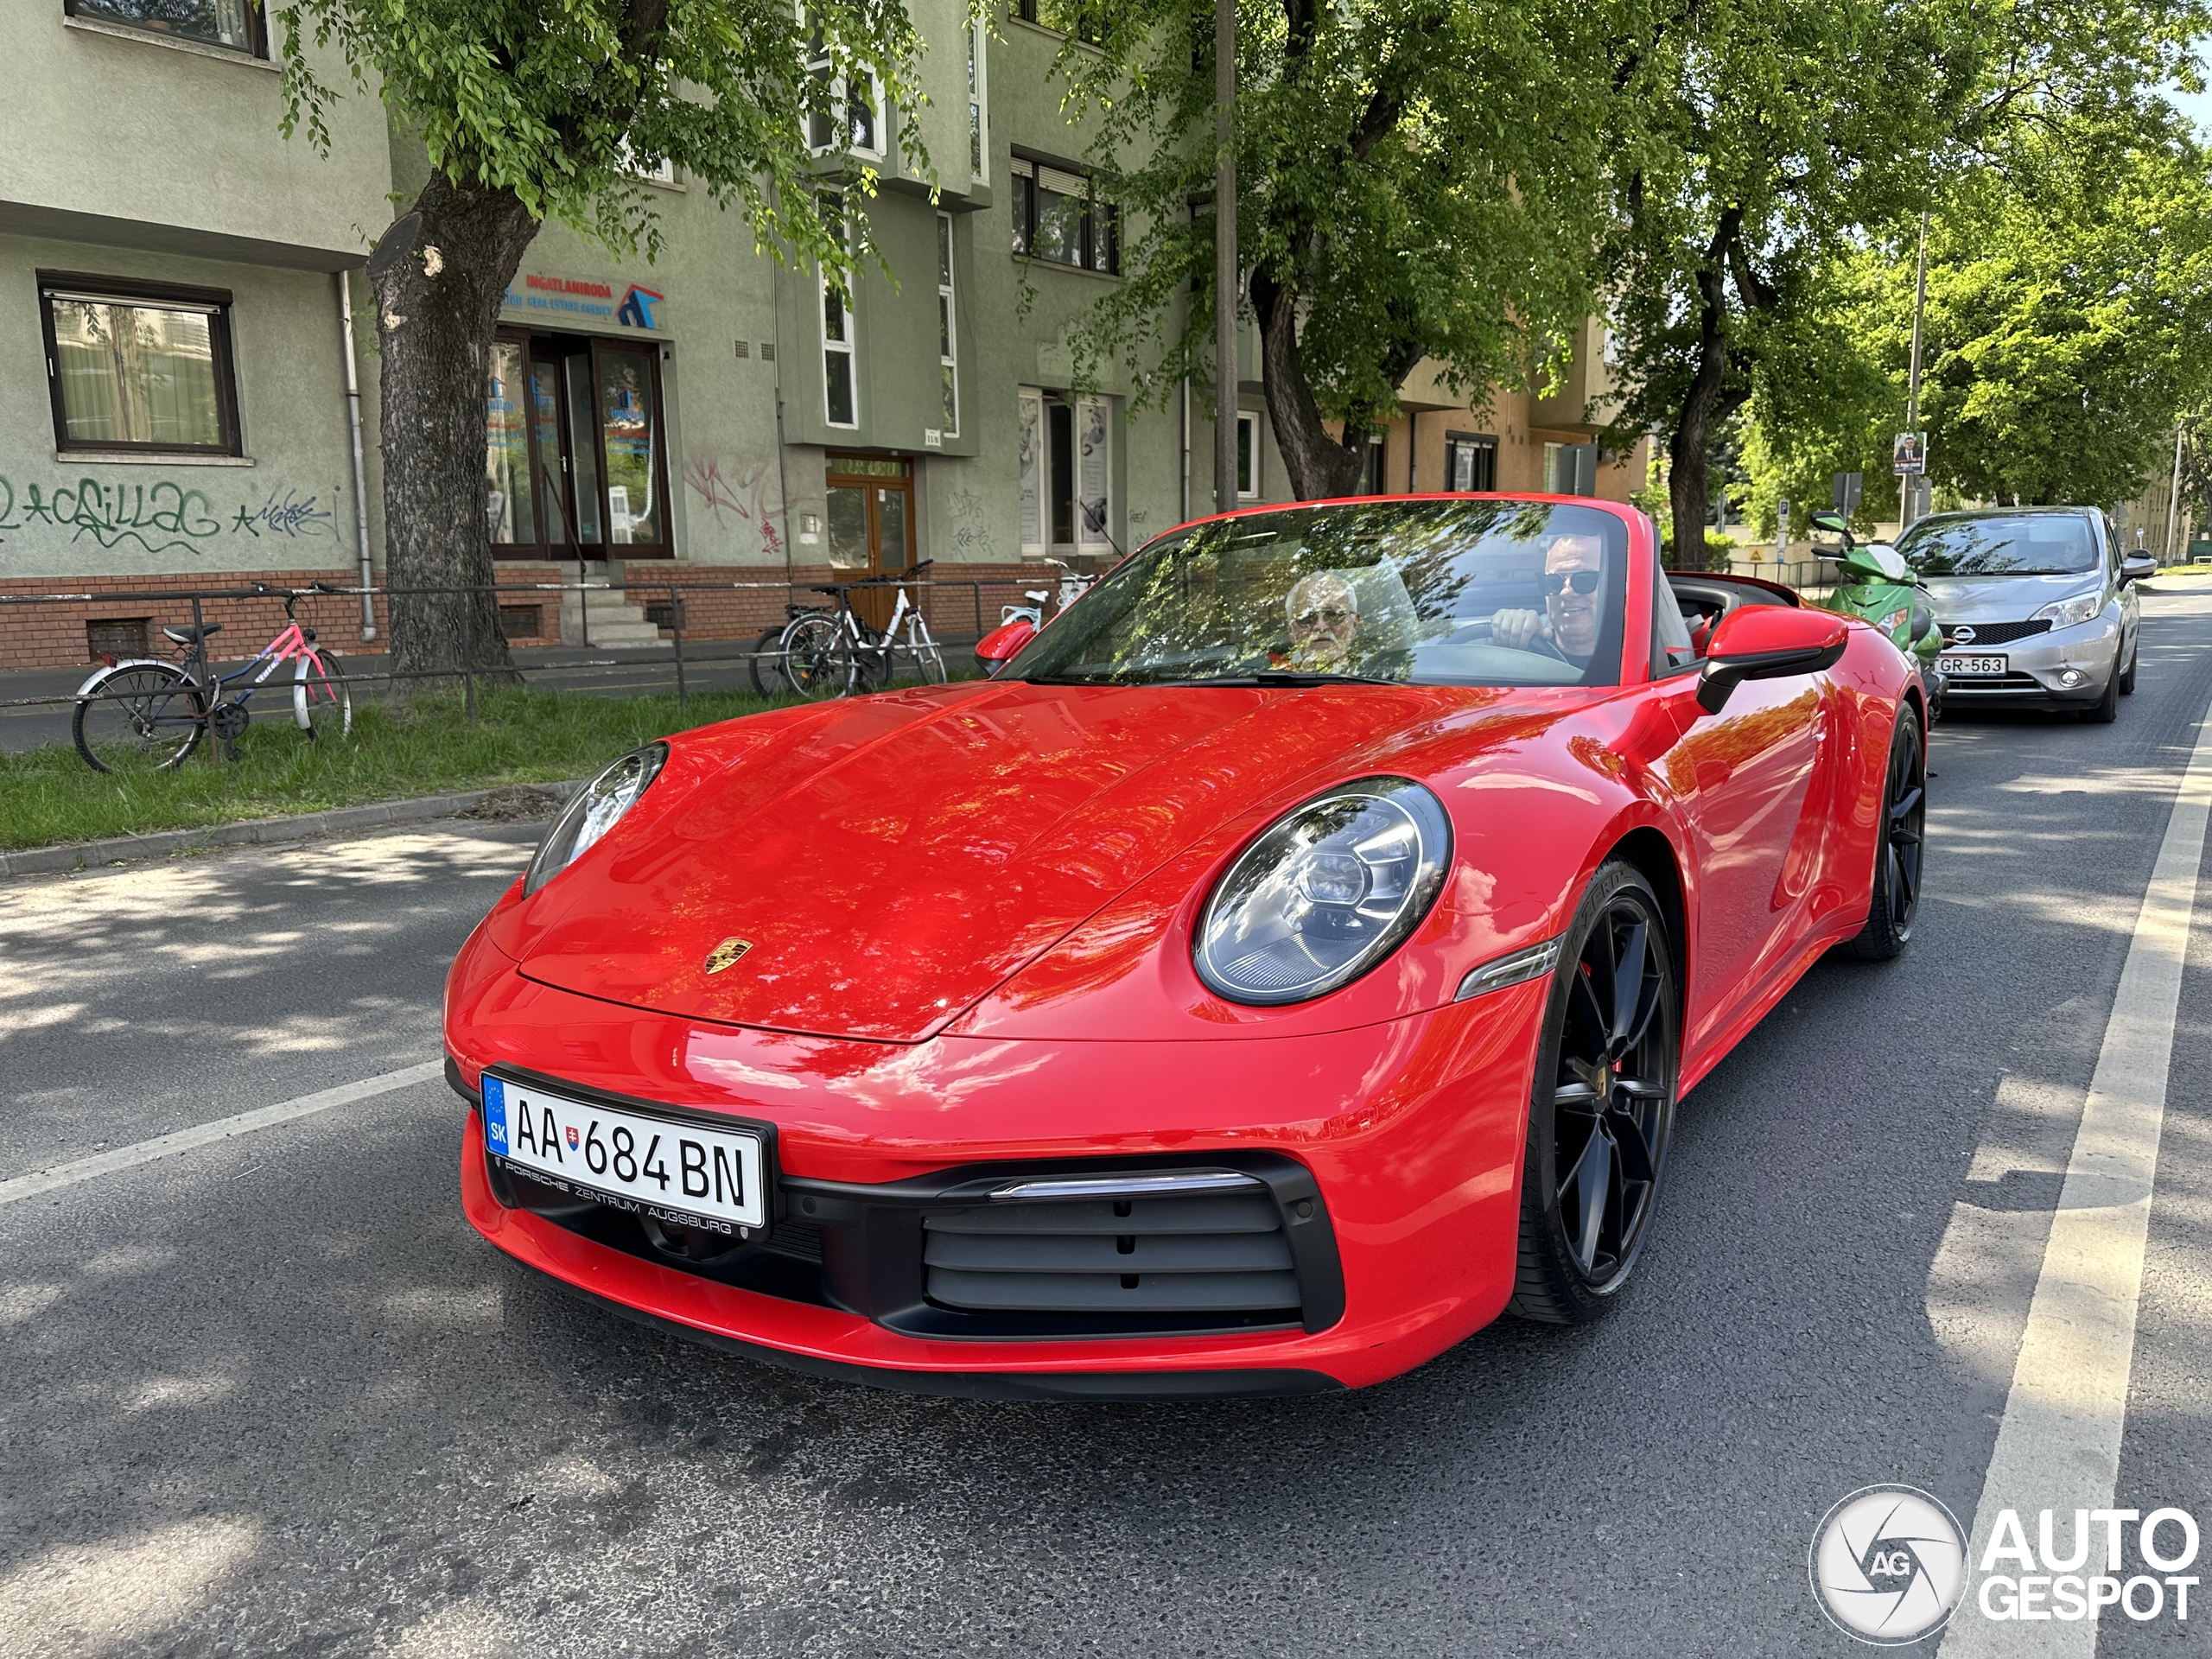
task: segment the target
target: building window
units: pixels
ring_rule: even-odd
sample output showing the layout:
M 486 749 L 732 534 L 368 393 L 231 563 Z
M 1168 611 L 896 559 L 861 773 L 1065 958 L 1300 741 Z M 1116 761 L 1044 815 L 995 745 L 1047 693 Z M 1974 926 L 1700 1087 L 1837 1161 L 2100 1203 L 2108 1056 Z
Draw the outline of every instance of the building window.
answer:
M 1497 461 L 1499 443 L 1496 436 L 1453 432 L 1446 434 L 1445 490 L 1455 493 L 1486 493 L 1497 490 Z
M 41 272 L 39 278 L 57 448 L 234 456 L 241 452 L 228 321 L 231 297 L 226 293 Z
M 1239 499 L 1256 499 L 1261 493 L 1261 416 L 1257 411 L 1243 410 L 1237 414 L 1236 492 Z
M 1355 493 L 1360 495 L 1377 495 L 1388 493 L 1384 474 L 1385 439 L 1380 435 L 1369 436 L 1366 440 Z
M 1065 34 L 1082 41 L 1096 42 L 1100 32 L 1089 7 L 1077 0 L 1015 0 L 1014 13 L 1022 21 Z
M 937 216 L 938 278 L 938 292 L 940 328 L 940 365 L 943 432 L 949 436 L 960 431 L 957 382 L 957 328 L 954 265 L 953 222 L 950 214 L 940 212 Z
M 829 94 L 809 115 L 810 143 L 817 155 L 840 148 L 840 128 L 843 130 L 842 148 L 878 159 L 884 154 L 878 112 L 881 106 L 880 86 L 872 73 L 858 86 L 836 75 L 822 30 L 808 17 L 810 33 L 808 71 Z
M 610 546 L 630 549 L 629 556 L 665 556 L 669 551 L 666 447 L 663 441 L 663 397 L 658 351 L 615 340 L 565 335 L 501 334 L 493 346 L 486 386 L 486 529 L 498 556 L 607 557 Z
M 1023 388 L 1019 393 L 1019 474 L 1020 538 L 1025 556 L 1065 551 L 1109 553 L 1115 550 L 1113 526 L 1115 405 L 1109 397 L 1073 397 L 1064 392 Z
M 269 56 L 265 25 L 261 6 L 246 0 L 64 0 L 68 16 L 113 24 L 264 59 Z
M 825 275 L 821 285 L 823 320 L 823 363 L 825 420 L 832 426 L 850 428 L 857 425 L 854 364 L 854 341 L 857 327 L 847 294 Z M 842 196 L 826 195 L 821 198 L 823 215 L 841 238 L 846 236 Z
M 971 177 L 977 181 L 987 181 L 988 175 L 987 162 L 988 146 L 985 106 L 985 92 L 987 68 L 987 25 L 980 21 L 972 23 L 968 33 L 967 73 L 968 76 L 969 163 Z
M 1011 206 L 1014 251 L 1040 260 L 1110 275 L 1119 274 L 1118 207 L 1096 200 L 1091 181 L 1086 175 L 1019 156 L 1012 161 Z
M 1547 442 L 1543 448 L 1544 490 L 1548 493 L 1588 497 L 1595 493 L 1598 447 L 1595 443 L 1560 444 Z

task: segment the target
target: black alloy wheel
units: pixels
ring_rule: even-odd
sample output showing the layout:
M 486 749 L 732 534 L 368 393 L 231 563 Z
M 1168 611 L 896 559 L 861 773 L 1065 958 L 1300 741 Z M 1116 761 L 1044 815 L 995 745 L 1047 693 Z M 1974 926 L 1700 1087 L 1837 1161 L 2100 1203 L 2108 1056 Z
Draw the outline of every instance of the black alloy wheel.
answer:
M 1528 1319 L 1561 1324 L 1586 1322 L 1612 1306 L 1640 1256 L 1656 1204 L 1672 1127 L 1679 1061 L 1679 984 L 1662 909 L 1643 875 L 1624 861 L 1602 867 L 1565 938 L 1560 965 L 1554 972 L 1547 1033 L 1533 1093 L 1522 1185 L 1519 1255 L 1510 1311 Z
M 1910 944 L 1920 900 L 1924 873 L 1926 798 L 1925 752 L 1918 717 L 1909 703 L 1901 709 L 1892 741 L 1884 795 L 1881 844 L 1877 849 L 1869 914 L 1865 928 L 1847 947 L 1850 954 L 1865 960 L 1883 961 L 1897 958 Z

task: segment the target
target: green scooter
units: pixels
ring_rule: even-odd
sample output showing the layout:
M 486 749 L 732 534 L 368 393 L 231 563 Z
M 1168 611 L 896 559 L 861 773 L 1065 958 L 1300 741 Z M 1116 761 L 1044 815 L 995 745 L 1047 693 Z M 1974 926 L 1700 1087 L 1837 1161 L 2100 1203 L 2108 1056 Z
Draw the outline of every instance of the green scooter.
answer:
M 1811 515 L 1814 528 L 1840 537 L 1843 548 L 1838 560 L 1843 580 L 1825 601 L 1814 601 L 1821 608 L 1866 620 L 1887 633 L 1899 650 L 1917 663 L 1926 695 L 1931 726 L 1940 717 L 1947 680 L 1936 665 L 1944 641 L 1916 575 L 1894 547 L 1884 543 L 1856 543 L 1842 515 L 1829 511 Z

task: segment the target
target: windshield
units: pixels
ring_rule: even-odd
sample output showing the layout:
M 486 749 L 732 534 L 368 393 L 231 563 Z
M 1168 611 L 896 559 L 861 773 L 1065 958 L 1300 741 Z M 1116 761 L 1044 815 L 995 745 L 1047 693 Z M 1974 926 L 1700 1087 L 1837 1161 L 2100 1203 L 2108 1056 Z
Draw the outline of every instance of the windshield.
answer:
M 2089 521 L 2079 513 L 2051 513 L 1928 519 L 1912 528 L 1897 544 L 1898 551 L 1924 575 L 1975 576 L 2086 574 L 2097 569 L 2100 557 Z
M 1618 680 L 1627 530 L 1623 519 L 1592 508 L 1536 502 L 1441 499 L 1316 505 L 1222 518 L 1171 533 L 1140 550 L 1024 649 L 1001 677 L 1061 683 L 1311 683 L 1338 680 L 1479 686 L 1615 684 Z

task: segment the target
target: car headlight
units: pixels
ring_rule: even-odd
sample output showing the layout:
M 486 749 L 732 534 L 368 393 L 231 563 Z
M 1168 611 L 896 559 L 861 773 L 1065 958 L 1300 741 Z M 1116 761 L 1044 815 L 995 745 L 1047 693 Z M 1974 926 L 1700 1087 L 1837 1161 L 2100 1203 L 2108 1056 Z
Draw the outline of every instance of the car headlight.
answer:
M 2093 591 L 2047 605 L 2034 613 L 2034 620 L 2047 620 L 2057 629 L 2086 623 L 2098 615 L 2105 605 L 2102 591 Z
M 1268 1006 L 1309 1001 L 1339 988 L 1379 963 L 1421 924 L 1440 892 L 1452 855 L 1450 820 L 1435 795 L 1407 778 L 1380 777 L 1344 784 L 1304 803 L 1281 818 L 1244 851 L 1216 885 L 1199 920 L 1194 950 L 1196 970 L 1211 991 L 1237 1003 Z
M 561 813 L 533 857 L 524 878 L 524 896 L 532 894 L 603 837 L 642 795 L 661 769 L 669 753 L 665 742 L 657 742 L 620 757 L 584 786 Z

